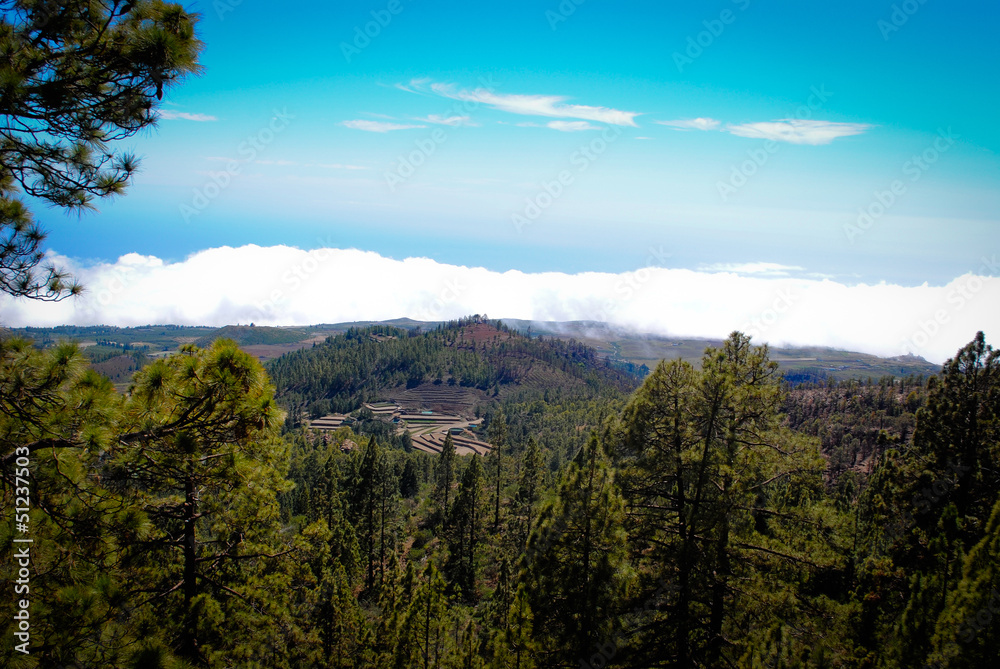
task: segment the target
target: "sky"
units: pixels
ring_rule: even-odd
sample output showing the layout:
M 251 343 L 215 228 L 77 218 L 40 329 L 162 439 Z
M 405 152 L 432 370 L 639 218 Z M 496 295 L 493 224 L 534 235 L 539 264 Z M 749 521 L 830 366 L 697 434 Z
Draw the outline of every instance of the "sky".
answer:
M 770 343 L 830 345 L 886 355 L 914 353 L 940 363 L 982 328 L 990 341 L 1000 330 L 1000 176 L 997 83 L 1000 13 L 998 3 L 926 0 L 819 3 L 725 0 L 673 3 L 582 0 L 455 2 L 395 0 L 303 4 L 284 8 L 251 0 L 213 0 L 185 4 L 200 15 L 204 73 L 166 92 L 157 128 L 122 144 L 144 160 L 128 194 L 81 218 L 37 206 L 52 255 L 86 281 L 85 297 L 55 305 L 1 302 L 0 319 L 10 325 L 258 322 L 288 325 L 409 316 L 429 320 L 486 312 L 490 317 L 603 320 L 659 334 L 719 337 L 741 328 Z

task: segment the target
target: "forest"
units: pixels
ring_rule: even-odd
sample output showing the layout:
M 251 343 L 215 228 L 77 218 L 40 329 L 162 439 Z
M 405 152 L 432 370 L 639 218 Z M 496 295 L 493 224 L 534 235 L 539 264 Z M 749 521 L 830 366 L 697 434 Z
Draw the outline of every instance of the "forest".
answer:
M 238 326 L 218 340 L 213 327 L 171 353 L 123 341 L 118 326 L 99 326 L 89 351 L 53 336 L 35 341 L 0 328 L 0 476 L 5 522 L 0 525 L 4 610 L 0 648 L 4 666 L 51 669 L 600 669 L 604 667 L 702 669 L 985 669 L 1000 659 L 1000 355 L 979 331 L 933 375 L 832 381 L 813 374 L 784 378 L 768 349 L 737 330 L 697 359 L 662 361 L 654 367 L 610 361 L 580 342 L 522 335 L 499 322 L 474 315 L 420 332 L 381 325 L 355 328 L 264 364 L 240 346 L 286 335 Z M 0 0 L 0 297 L 5 305 L 73 300 L 87 290 L 45 249 L 46 234 L 30 210 L 40 204 L 78 214 L 124 192 L 140 169 L 137 157 L 115 147 L 156 124 L 164 93 L 201 70 L 197 14 L 163 1 Z M 454 389 L 473 402 L 490 454 L 459 456 L 449 435 L 439 456 L 412 450 L 406 433 L 362 408 L 365 403 L 429 385 Z M 330 412 L 358 412 L 359 421 L 333 431 L 312 430 L 308 421 Z
M 485 405 L 490 456 L 426 455 L 357 428 L 321 433 L 291 424 L 279 400 L 296 382 L 276 387 L 261 365 L 228 340 L 185 350 L 142 367 L 122 394 L 70 344 L 39 351 L 24 340 L 5 338 L 0 349 L 5 509 L 26 504 L 33 569 L 30 584 L 32 653 L 15 666 L 57 667 L 987 667 L 998 655 L 998 605 L 1000 356 L 978 335 L 933 377 L 792 386 L 784 383 L 766 348 L 735 332 L 720 348 L 709 348 L 698 366 L 680 360 L 661 364 L 632 392 L 617 373 L 594 362 L 588 373 L 605 379 L 544 400 L 545 388 L 510 388 Z M 368 345 L 416 345 L 411 365 L 437 375 L 441 343 L 461 339 L 464 322 L 418 336 L 376 343 L 377 328 L 349 333 L 316 348 L 371 356 Z M 551 344 L 498 339 L 487 346 L 515 353 Z M 15 657 L 18 621 L 7 619 L 3 653 Z M 550 361 L 587 352 L 553 344 Z M 3 525 L 3 546 L 12 547 L 15 527 Z M 484 368 L 500 353 L 476 350 Z

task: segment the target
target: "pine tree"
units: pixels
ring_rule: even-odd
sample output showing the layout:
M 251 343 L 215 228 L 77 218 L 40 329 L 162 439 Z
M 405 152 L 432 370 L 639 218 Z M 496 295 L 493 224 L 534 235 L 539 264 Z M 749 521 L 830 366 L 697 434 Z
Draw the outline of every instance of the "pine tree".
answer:
M 991 666 L 1000 658 L 1000 499 L 994 506 L 982 540 L 973 547 L 964 561 L 961 580 L 949 595 L 947 604 L 938 619 L 931 646 L 933 651 L 926 662 L 930 666 L 952 669 L 970 669 Z
M 536 507 L 541 499 L 543 478 L 544 475 L 540 450 L 535 439 L 530 437 L 522 461 L 520 475 L 515 496 L 515 511 L 513 520 L 514 526 L 511 534 L 514 539 L 515 547 L 518 552 L 523 550 L 536 516 Z
M 404 498 L 411 499 L 415 497 L 419 491 L 419 485 L 415 466 L 412 459 L 408 458 L 405 463 L 403 471 L 400 477 L 400 493 Z
M 400 669 L 422 668 L 427 669 L 440 666 L 443 649 L 442 638 L 446 635 L 447 611 L 446 584 L 433 563 L 428 563 L 421 581 L 412 594 L 404 621 L 401 626 L 394 658 L 394 666 Z
M 587 444 L 578 454 L 560 481 L 555 499 L 546 504 L 540 513 L 537 527 L 529 539 L 525 568 L 530 610 L 534 613 L 534 625 L 541 635 L 539 655 L 541 666 L 574 666 L 583 658 L 590 658 L 594 646 L 600 646 L 614 635 L 613 614 L 627 583 L 626 540 L 623 528 L 624 504 L 609 462 L 596 435 L 592 434 Z
M 373 438 L 363 450 L 357 476 L 353 484 L 351 510 L 358 537 L 360 550 L 366 565 L 366 589 L 371 592 L 384 583 L 387 556 L 393 547 L 395 530 L 394 526 L 395 506 L 398 485 L 391 473 L 384 453 Z
M 918 411 L 912 447 L 887 450 L 861 498 L 861 516 L 864 529 L 861 553 L 868 556 L 861 564 L 859 591 L 862 596 L 866 624 L 861 640 L 891 664 L 922 662 L 931 651 L 932 631 L 962 576 L 962 560 L 983 537 L 991 508 L 1000 493 L 1000 476 L 995 463 L 1000 461 L 1000 353 L 987 346 L 982 332 L 943 365 L 941 379 L 931 377 L 926 405 Z
M 268 644 L 280 633 L 272 627 L 278 622 L 260 611 L 281 605 L 282 591 L 271 582 L 275 560 L 291 550 L 280 539 L 275 493 L 286 488 L 287 446 L 276 437 L 284 418 L 273 401 L 273 389 L 259 363 L 228 340 L 220 340 L 204 351 L 188 345 L 178 354 L 149 365 L 137 375 L 124 408 L 123 423 L 130 431 L 117 437 L 107 474 L 110 480 L 140 492 L 139 503 L 152 522 L 146 534 L 135 541 L 136 560 L 144 563 L 145 597 L 155 615 L 147 618 L 186 661 L 211 665 L 255 653 L 260 644 Z M 255 631 L 252 641 L 244 634 L 234 634 L 236 628 Z
M 492 659 L 489 665 L 491 669 L 533 669 L 537 666 L 535 660 L 537 645 L 535 638 L 533 619 L 528 596 L 523 588 L 519 588 L 507 608 L 507 614 L 503 626 L 494 628 L 493 648 Z
M 0 153 L 0 294 L 57 301 L 82 290 L 55 266 L 41 267 L 46 256 L 41 247 L 45 236 L 23 201 L 22 194 L 77 213 L 94 208 L 93 200 L 122 194 L 139 165 L 131 153 L 115 153 L 109 145 L 138 133 L 157 121 L 156 108 L 166 88 L 201 70 L 197 60 L 202 47 L 195 34 L 197 15 L 187 13 L 178 3 L 64 0 L 60 2 L 4 2 L 0 22 L 0 79 L 3 83 L 0 98 L 4 141 Z
M 28 341 L 0 337 L 0 449 L 3 507 L 7 521 L 0 525 L 0 553 L 5 565 L 15 565 L 2 579 L 5 591 L 30 603 L 30 642 L 14 636 L 20 631 L 14 608 L 4 621 L 0 653 L 9 659 L 20 655 L 13 646 L 23 644 L 41 666 L 110 666 L 136 638 L 126 610 L 130 600 L 129 581 L 136 573 L 125 557 L 128 547 L 135 542 L 147 520 L 127 490 L 109 490 L 100 485 L 103 455 L 112 446 L 121 404 L 110 383 L 89 368 L 76 346 L 64 344 L 39 352 Z M 30 539 L 30 583 L 14 584 L 21 572 L 14 550 L 26 547 L 13 539 Z
M 921 504 L 929 506 L 928 513 L 921 514 L 921 525 L 933 530 L 945 507 L 953 502 L 957 508 L 959 537 L 966 549 L 981 537 L 994 503 L 1000 493 L 1000 470 L 995 466 L 1000 460 L 1000 352 L 985 344 L 984 334 L 980 331 L 973 340 L 943 365 L 941 382 L 935 383 L 928 397 L 926 407 L 918 412 L 918 421 L 914 436 L 914 448 L 922 459 L 923 473 L 914 486 L 914 494 L 930 486 L 931 495 L 922 495 Z
M 498 407 L 490 423 L 489 436 L 492 447 L 491 452 L 491 458 L 494 480 L 493 490 L 494 504 L 493 531 L 498 531 L 500 524 L 501 497 L 503 484 L 503 452 L 507 445 L 508 429 L 506 418 L 502 407 Z
M 449 577 L 452 583 L 468 601 L 475 601 L 478 569 L 479 545 L 482 539 L 483 527 L 482 509 L 483 503 L 483 490 L 481 456 L 473 455 L 465 472 L 449 517 L 448 544 L 449 555 L 447 564 Z
M 827 541 L 842 520 L 823 502 L 822 461 L 815 443 L 776 429 L 781 397 L 776 363 L 769 361 L 767 347 L 753 347 L 745 335 L 733 333 L 720 349 L 707 349 L 700 372 L 684 362 L 661 363 L 633 398 L 623 415 L 617 451 L 621 487 L 627 504 L 629 541 L 642 581 L 637 591 L 647 598 L 659 583 L 669 587 L 635 641 L 637 655 L 651 662 L 655 658 L 674 658 L 680 667 L 700 663 L 710 667 L 735 662 L 753 642 L 753 635 L 791 618 L 800 619 L 799 635 L 825 632 L 796 609 L 796 589 L 783 590 L 767 584 L 769 580 L 791 584 L 809 580 L 821 570 L 839 571 L 846 548 Z
M 435 480 L 434 497 L 442 524 L 447 526 L 450 509 L 451 491 L 455 476 L 455 461 L 456 455 L 453 440 L 449 432 L 445 438 L 441 452 L 435 464 Z

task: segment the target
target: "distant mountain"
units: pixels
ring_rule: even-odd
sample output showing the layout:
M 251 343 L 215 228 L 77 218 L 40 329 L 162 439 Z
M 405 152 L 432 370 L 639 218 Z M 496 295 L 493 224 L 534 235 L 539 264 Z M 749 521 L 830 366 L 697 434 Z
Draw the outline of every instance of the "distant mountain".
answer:
M 290 344 L 302 341 L 311 335 L 306 328 L 286 328 L 259 326 L 228 325 L 218 329 L 201 337 L 194 342 L 198 347 L 205 347 L 209 346 L 218 339 L 232 339 L 240 346 Z
M 686 338 L 637 333 L 606 323 L 593 321 L 543 322 L 509 319 L 503 319 L 504 323 L 518 331 L 535 337 L 540 336 L 579 341 L 592 347 L 609 359 L 654 367 L 662 359 L 684 359 L 698 366 L 705 348 L 721 346 L 722 339 Z M 911 355 L 883 358 L 878 356 L 823 347 L 786 348 L 771 346 L 771 359 L 777 362 L 790 382 L 815 381 L 831 378 L 838 380 L 888 377 L 933 376 L 940 371 L 940 366 L 931 363 L 920 357 Z
M 594 349 L 583 344 L 555 339 L 541 341 L 529 338 L 497 322 L 488 322 L 481 319 L 464 319 L 422 332 L 384 325 L 348 329 L 344 334 L 331 337 L 321 344 L 284 355 L 267 365 L 281 401 L 289 406 L 304 407 L 313 415 L 329 412 L 348 412 L 368 401 L 392 399 L 410 407 L 470 412 L 475 405 L 519 391 L 562 394 L 592 394 L 629 392 L 638 386 L 648 370 L 602 358 Z
M 146 349 L 149 355 L 162 355 L 188 342 L 207 347 L 214 340 L 225 337 L 234 339 L 250 353 L 266 361 L 298 350 L 321 345 L 325 339 L 355 329 L 385 326 L 401 330 L 405 336 L 426 333 L 446 324 L 442 322 L 425 322 L 403 318 L 380 322 L 365 321 L 297 327 L 275 327 L 231 325 L 220 328 L 156 325 L 128 328 L 106 326 L 9 329 L 6 334 L 28 337 L 42 348 L 66 340 L 78 342 L 92 352 L 99 353 L 97 363 L 113 354 L 129 353 L 129 349 Z M 662 359 L 682 358 L 698 365 L 706 347 L 720 345 L 721 339 L 683 338 L 637 333 L 607 323 L 591 321 L 548 322 L 502 319 L 504 327 L 537 341 L 539 337 L 583 344 L 611 366 L 633 371 L 654 367 Z M 779 363 L 788 380 L 794 382 L 833 379 L 927 376 L 938 373 L 941 368 L 919 357 L 910 355 L 888 358 L 821 347 L 786 348 L 771 347 L 771 357 Z

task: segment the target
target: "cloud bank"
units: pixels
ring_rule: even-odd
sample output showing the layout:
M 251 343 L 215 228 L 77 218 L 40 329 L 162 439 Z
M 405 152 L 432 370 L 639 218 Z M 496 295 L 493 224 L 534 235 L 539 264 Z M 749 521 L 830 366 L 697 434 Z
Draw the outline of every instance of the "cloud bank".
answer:
M 103 324 L 126 326 L 153 324 L 220 325 L 252 322 L 263 325 L 298 325 L 407 317 L 422 320 L 442 320 L 480 312 L 496 317 L 542 320 L 599 320 L 644 332 L 682 337 L 723 337 L 736 328 L 753 335 L 755 341 L 783 345 L 822 345 L 889 356 L 913 353 L 940 364 L 981 330 L 994 340 L 1000 330 L 1000 279 L 987 274 L 997 274 L 997 258 L 984 258 L 982 267 L 940 286 L 850 285 L 829 280 L 773 275 L 774 268 L 793 274 L 798 268 L 756 263 L 698 270 L 651 267 L 618 274 L 591 272 L 578 274 L 505 272 L 440 263 L 426 258 L 390 259 L 371 252 L 328 248 L 305 251 L 290 246 L 209 248 L 176 263 L 130 253 L 111 263 L 82 266 L 58 255 L 49 259 L 74 272 L 88 289 L 82 298 L 52 304 L 0 298 L 0 323 L 10 327 Z

